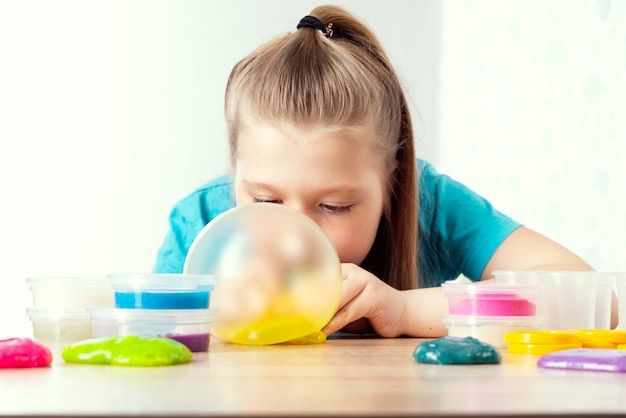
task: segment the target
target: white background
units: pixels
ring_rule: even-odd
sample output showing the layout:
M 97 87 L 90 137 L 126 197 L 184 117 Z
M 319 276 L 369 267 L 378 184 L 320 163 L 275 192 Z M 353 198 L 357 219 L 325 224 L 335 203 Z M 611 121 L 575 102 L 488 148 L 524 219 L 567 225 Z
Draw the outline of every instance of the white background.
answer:
M 167 227 L 167 214 L 174 203 L 201 183 L 228 170 L 222 103 L 226 79 L 234 63 L 261 43 L 291 30 L 319 2 L 282 0 L 188 1 L 0 1 L 0 284 L 0 338 L 31 334 L 25 308 L 30 302 L 24 278 L 41 275 L 102 275 L 109 273 L 150 271 Z M 626 121 L 626 2 L 605 0 L 593 1 L 374 1 L 336 1 L 372 26 L 395 64 L 413 105 L 419 155 L 484 195 L 506 213 L 575 250 L 599 270 L 626 271 L 626 201 L 621 183 L 626 179 Z

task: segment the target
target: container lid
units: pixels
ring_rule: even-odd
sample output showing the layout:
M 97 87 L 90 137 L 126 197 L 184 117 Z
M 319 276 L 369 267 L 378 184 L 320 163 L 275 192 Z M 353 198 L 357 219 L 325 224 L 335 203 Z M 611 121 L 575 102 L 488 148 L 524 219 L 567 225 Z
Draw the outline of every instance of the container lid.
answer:
M 584 343 L 603 343 L 622 344 L 626 344 L 626 330 L 619 330 L 597 329 L 580 329 L 576 330 L 579 340 Z
M 143 291 L 147 290 L 154 291 L 165 291 L 169 292 L 176 291 L 193 291 L 203 289 L 212 288 L 217 282 L 217 276 L 208 274 L 188 274 L 166 273 L 156 273 L 152 274 L 113 274 L 107 275 L 108 282 L 113 290 L 124 290 Z
M 511 343 L 507 344 L 507 352 L 514 354 L 539 355 L 549 354 L 553 352 L 571 349 L 581 348 L 581 342 L 577 342 L 575 343 L 553 344 L 533 344 Z
M 541 285 L 548 286 L 586 286 L 590 287 L 601 286 L 613 286 L 614 277 L 613 273 L 593 271 L 538 271 L 537 274 L 538 280 Z
M 217 309 L 208 308 L 206 309 L 148 309 L 118 308 L 107 306 L 91 306 L 86 308 L 86 312 L 88 317 L 95 321 L 137 322 L 146 323 L 164 323 L 187 324 L 198 324 L 214 322 L 217 316 Z
M 53 276 L 51 277 L 41 276 L 39 277 L 26 277 L 26 284 L 32 288 L 37 287 L 53 288 L 68 287 L 74 288 L 81 287 L 110 287 L 106 277 L 75 276 Z
M 574 286 L 611 286 L 613 283 L 613 278 L 617 277 L 616 273 L 593 271 L 535 271 L 513 270 L 496 270 L 492 273 L 497 284 L 536 284 L 550 286 L 561 286 L 565 285 Z
M 491 273 L 494 277 L 496 284 L 514 284 L 518 285 L 523 284 L 538 284 L 539 280 L 536 271 L 516 270 L 495 270 Z
M 442 315 L 442 321 L 446 327 L 453 326 L 482 326 L 486 325 L 503 326 L 527 327 L 530 329 L 534 329 L 541 325 L 542 321 L 540 317 L 532 316 L 482 316 L 460 315 Z
M 538 299 L 541 294 L 541 286 L 537 285 L 521 284 L 510 284 L 460 283 L 444 283 L 440 286 L 445 294 L 456 297 L 466 295 L 473 298 L 487 298 L 510 299 Z
M 39 320 L 37 321 L 48 320 L 52 321 L 61 320 L 73 319 L 78 320 L 84 320 L 89 319 L 84 309 L 72 310 L 60 310 L 40 308 L 27 308 L 26 311 L 31 320 Z
M 626 272 L 615 272 L 614 275 L 615 284 L 618 286 L 622 286 L 626 285 Z
M 571 344 L 580 342 L 578 332 L 574 330 L 525 330 L 523 331 L 506 332 L 505 337 L 505 342 L 515 344 Z

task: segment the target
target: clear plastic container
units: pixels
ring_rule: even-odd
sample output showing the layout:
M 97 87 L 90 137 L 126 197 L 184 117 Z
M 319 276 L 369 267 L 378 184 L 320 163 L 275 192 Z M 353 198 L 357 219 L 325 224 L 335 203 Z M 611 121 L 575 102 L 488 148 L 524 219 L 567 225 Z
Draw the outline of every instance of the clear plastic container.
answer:
M 541 286 L 543 290 L 543 326 L 547 329 L 557 330 L 580 329 L 610 329 L 611 297 L 614 280 L 613 273 L 590 271 L 494 271 L 495 283 L 500 284 L 527 284 L 531 283 Z
M 58 347 L 87 339 L 92 338 L 92 328 L 91 323 L 84 310 L 66 311 L 62 311 L 49 309 L 31 308 L 27 308 L 27 312 L 33 327 L 33 338 L 45 344 Z
M 87 307 L 87 316 L 90 318 L 94 337 L 121 336 L 135 335 L 141 337 L 167 337 L 178 341 L 184 344 L 193 352 L 207 351 L 209 346 L 211 326 L 217 316 L 217 310 L 210 309 L 125 309 L 110 307 L 94 307 Z
M 626 272 L 618 272 L 614 274 L 614 279 L 615 289 L 617 294 L 618 300 L 618 308 L 619 322 L 618 329 L 622 330 L 626 330 Z
M 459 337 L 473 337 L 485 343 L 490 344 L 496 348 L 501 349 L 508 348 L 504 338 L 506 333 L 512 331 L 519 331 L 537 329 L 541 329 L 541 318 L 533 316 L 480 316 L 458 315 L 443 315 L 442 320 L 448 331 L 448 336 Z
M 163 309 L 209 309 L 210 295 L 217 281 L 215 275 L 169 274 L 119 274 L 117 275 L 108 275 L 107 278 L 114 293 L 115 307 L 120 308 Z
M 32 307 L 40 309 L 50 309 L 58 311 L 74 311 L 81 310 L 90 305 L 102 305 L 113 304 L 113 292 L 106 278 L 107 277 L 83 277 L 79 276 L 71 277 L 30 277 L 25 280 L 30 289 L 32 297 Z
M 537 316 L 541 309 L 541 287 L 536 285 L 494 284 L 472 283 L 444 283 L 441 287 L 448 300 L 449 314 L 454 315 L 493 316 Z
M 535 285 L 538 284 L 538 276 L 536 271 L 514 270 L 497 270 L 492 273 L 494 277 L 497 284 L 509 284 L 516 285 L 531 284 Z

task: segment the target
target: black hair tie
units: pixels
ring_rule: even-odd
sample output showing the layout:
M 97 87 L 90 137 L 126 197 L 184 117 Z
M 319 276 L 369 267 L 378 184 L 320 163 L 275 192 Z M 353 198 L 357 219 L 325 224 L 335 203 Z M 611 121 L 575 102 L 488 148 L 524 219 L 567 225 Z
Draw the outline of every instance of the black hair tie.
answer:
M 328 26 L 324 25 L 319 19 L 313 16 L 308 15 L 301 19 L 298 25 L 297 24 L 297 29 L 304 28 L 311 28 L 319 30 L 328 38 L 332 37 L 333 32 L 332 29 L 332 23 L 328 24 Z

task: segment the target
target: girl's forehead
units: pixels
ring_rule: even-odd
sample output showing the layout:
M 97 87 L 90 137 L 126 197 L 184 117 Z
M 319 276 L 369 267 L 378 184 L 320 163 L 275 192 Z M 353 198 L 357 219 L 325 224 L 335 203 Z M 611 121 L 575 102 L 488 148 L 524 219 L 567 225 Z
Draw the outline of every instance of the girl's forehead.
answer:
M 235 141 L 232 143 L 235 160 L 241 157 L 242 153 L 253 155 L 264 151 L 269 145 L 276 145 L 275 152 L 283 153 L 281 147 L 294 145 L 302 149 L 311 147 L 314 152 L 318 147 L 322 147 L 351 155 L 353 158 L 366 159 L 372 164 L 387 166 L 388 153 L 380 139 L 375 124 L 368 120 L 363 120 L 358 123 L 344 124 L 330 124 L 317 121 L 305 122 L 295 122 L 287 119 L 267 118 L 262 118 L 254 112 L 245 112 L 239 120 L 239 124 Z
M 298 121 L 285 118 L 263 118 L 256 112 L 248 110 L 240 112 L 239 123 L 241 129 L 254 129 L 261 126 L 275 129 L 284 132 L 285 134 L 317 131 L 320 133 L 342 133 L 372 136 L 375 137 L 374 123 L 370 120 L 351 121 L 350 123 L 336 123 L 319 120 L 310 120 Z

